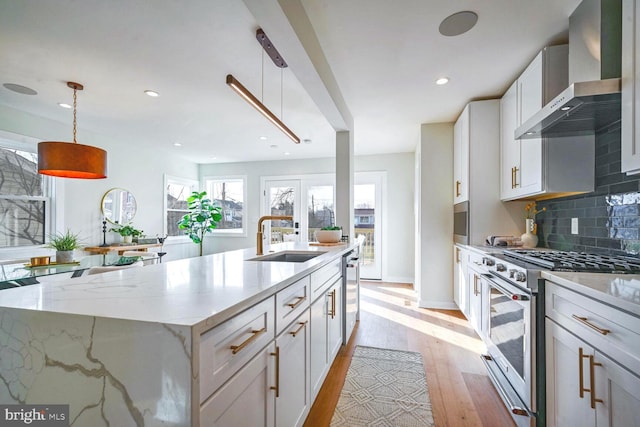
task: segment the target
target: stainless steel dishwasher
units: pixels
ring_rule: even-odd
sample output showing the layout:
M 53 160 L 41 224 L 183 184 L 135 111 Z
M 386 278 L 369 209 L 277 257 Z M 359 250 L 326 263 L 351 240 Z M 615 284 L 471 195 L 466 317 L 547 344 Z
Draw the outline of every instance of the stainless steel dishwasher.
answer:
M 356 323 L 359 319 L 360 306 L 359 304 L 360 290 L 359 286 L 360 280 L 360 261 L 361 245 L 358 245 L 354 250 L 347 253 L 343 256 L 342 266 L 343 284 L 342 290 L 343 294 L 343 344 L 346 345 L 350 338 Z

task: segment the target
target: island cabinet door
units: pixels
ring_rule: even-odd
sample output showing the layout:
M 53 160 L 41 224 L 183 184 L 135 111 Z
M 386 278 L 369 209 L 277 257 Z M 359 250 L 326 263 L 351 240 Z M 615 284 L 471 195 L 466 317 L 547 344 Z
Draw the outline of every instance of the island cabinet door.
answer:
M 275 427 L 275 406 L 276 386 L 275 368 L 277 361 L 276 348 L 273 342 L 239 371 L 201 406 L 200 415 L 200 427 L 236 427 L 240 426 L 265 427 Z
M 309 369 L 310 357 L 309 350 L 310 312 L 308 308 L 303 314 L 296 319 L 290 327 L 279 335 L 276 341 L 277 352 L 279 353 L 279 364 L 276 370 L 278 389 L 276 400 L 276 426 L 291 427 L 302 425 L 310 407 Z
M 327 323 L 326 319 L 328 311 L 328 292 L 321 296 L 311 305 L 310 312 L 311 316 L 310 333 L 310 371 L 311 393 L 311 398 L 314 399 L 322 385 L 328 361 L 327 340 Z
M 329 298 L 329 308 L 327 318 L 328 329 L 327 334 L 328 346 L 328 368 L 331 364 L 335 356 L 339 350 L 343 342 L 342 337 L 343 328 L 342 327 L 342 320 L 343 316 L 342 309 L 342 279 L 340 278 L 335 283 L 328 292 Z

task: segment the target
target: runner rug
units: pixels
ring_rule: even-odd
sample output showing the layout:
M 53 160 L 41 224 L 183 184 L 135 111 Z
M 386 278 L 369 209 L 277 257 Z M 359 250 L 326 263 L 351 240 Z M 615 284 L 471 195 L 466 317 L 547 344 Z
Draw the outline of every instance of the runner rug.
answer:
M 346 426 L 351 427 L 362 426 L 423 427 L 434 426 L 430 400 L 429 399 L 424 369 L 420 353 L 360 346 L 356 346 L 340 397 L 331 422 L 331 426 Z

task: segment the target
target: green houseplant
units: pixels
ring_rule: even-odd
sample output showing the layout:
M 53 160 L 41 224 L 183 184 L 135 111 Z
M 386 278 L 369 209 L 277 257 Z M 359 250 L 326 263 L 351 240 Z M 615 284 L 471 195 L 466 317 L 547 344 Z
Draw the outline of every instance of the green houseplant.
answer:
M 79 235 L 68 230 L 64 233 L 58 233 L 58 234 L 49 236 L 49 242 L 45 247 L 56 249 L 56 263 L 60 264 L 73 262 L 73 252 L 80 247 L 80 242 Z
M 178 227 L 195 243 L 199 245 L 199 255 L 202 256 L 203 252 L 203 244 L 205 235 L 215 229 L 222 218 L 221 212 L 222 208 L 214 205 L 210 199 L 206 198 L 207 193 L 206 192 L 192 192 L 191 196 L 187 198 L 189 213 L 184 215 L 178 223 Z
M 139 230 L 134 227 L 130 224 L 125 225 L 119 225 L 109 230 L 115 232 L 119 234 L 123 237 L 123 241 L 126 243 L 131 243 L 133 239 L 139 237 L 143 236 L 143 230 Z

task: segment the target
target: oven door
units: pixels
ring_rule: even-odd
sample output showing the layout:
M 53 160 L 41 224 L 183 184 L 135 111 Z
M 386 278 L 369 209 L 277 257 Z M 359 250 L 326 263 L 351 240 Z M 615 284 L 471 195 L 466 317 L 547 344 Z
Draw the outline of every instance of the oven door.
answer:
M 504 393 L 514 391 L 519 398 L 514 402 L 510 402 L 511 412 L 517 415 L 531 416 L 536 413 L 535 391 L 535 345 L 534 341 L 535 331 L 535 323 L 533 317 L 535 310 L 535 295 L 500 278 L 491 274 L 484 275 L 489 287 L 489 296 L 486 303 L 488 307 L 488 330 L 486 335 L 488 352 L 495 368 L 499 369 L 501 375 L 493 375 L 491 379 L 500 383 L 496 385 L 504 398 Z M 526 408 L 520 408 L 520 403 L 524 404 Z

